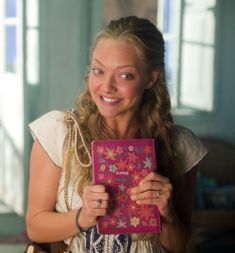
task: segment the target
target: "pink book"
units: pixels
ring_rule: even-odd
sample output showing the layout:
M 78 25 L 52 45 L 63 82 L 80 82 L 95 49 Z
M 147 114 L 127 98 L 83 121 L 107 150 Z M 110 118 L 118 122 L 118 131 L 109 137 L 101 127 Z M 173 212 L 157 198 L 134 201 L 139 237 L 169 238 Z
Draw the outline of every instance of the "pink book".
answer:
M 101 234 L 115 234 L 138 233 L 147 233 L 158 232 L 161 230 L 160 217 L 159 211 L 156 205 L 139 205 L 134 201 L 131 200 L 128 192 L 131 187 L 138 186 L 139 182 L 148 174 L 152 171 L 156 171 L 157 165 L 155 153 L 154 139 L 126 139 L 124 140 L 101 140 L 92 142 L 92 154 L 93 176 L 93 182 L 96 184 L 101 184 L 105 186 L 110 195 L 111 203 L 111 207 L 107 215 L 98 218 L 98 229 Z

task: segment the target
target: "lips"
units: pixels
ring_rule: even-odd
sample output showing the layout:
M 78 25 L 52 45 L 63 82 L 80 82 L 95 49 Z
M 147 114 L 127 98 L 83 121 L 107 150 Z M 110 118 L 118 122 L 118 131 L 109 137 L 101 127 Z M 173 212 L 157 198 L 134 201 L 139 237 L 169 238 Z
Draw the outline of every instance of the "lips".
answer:
M 106 103 L 114 104 L 119 102 L 121 99 L 117 98 L 110 98 L 102 96 L 101 95 L 101 100 Z

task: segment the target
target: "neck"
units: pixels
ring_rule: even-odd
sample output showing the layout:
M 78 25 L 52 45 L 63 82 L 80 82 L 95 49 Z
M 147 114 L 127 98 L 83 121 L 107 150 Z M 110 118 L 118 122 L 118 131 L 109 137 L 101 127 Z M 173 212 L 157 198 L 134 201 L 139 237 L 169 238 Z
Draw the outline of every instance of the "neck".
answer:
M 131 121 L 125 122 L 124 121 L 120 123 L 120 121 L 116 120 L 106 120 L 106 123 L 108 127 L 109 127 L 116 138 L 121 139 L 129 139 L 136 138 L 138 137 L 139 129 L 139 124 L 136 119 Z

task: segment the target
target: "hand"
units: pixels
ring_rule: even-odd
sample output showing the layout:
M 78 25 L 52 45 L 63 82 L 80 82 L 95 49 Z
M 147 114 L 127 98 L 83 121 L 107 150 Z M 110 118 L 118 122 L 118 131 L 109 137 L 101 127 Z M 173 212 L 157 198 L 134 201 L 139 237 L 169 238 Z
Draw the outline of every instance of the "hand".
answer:
M 105 187 L 102 185 L 90 185 L 85 187 L 83 193 L 82 197 L 83 205 L 80 216 L 79 223 L 83 228 L 88 228 L 96 225 L 97 221 L 96 221 L 98 216 L 104 216 L 107 212 L 109 196 L 107 192 L 105 192 Z
M 160 174 L 153 172 L 151 172 L 145 177 L 141 180 L 138 186 L 131 189 L 131 199 L 136 201 L 138 205 L 145 205 L 143 204 L 152 205 L 157 205 L 160 212 L 161 216 L 165 218 L 166 221 L 170 222 L 174 219 L 175 215 L 172 202 L 172 192 L 173 188 L 171 183 L 169 179 L 160 175 Z

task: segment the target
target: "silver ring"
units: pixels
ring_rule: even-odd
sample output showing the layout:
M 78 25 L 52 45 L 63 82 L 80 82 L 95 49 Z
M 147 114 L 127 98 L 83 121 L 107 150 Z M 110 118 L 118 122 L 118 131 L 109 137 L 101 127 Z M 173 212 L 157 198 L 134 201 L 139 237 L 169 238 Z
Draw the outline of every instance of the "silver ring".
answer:
M 159 199 L 160 197 L 160 192 L 158 191 L 156 191 L 156 199 Z
M 97 203 L 96 207 L 99 208 L 101 208 L 102 203 L 102 199 L 97 199 L 96 201 Z

